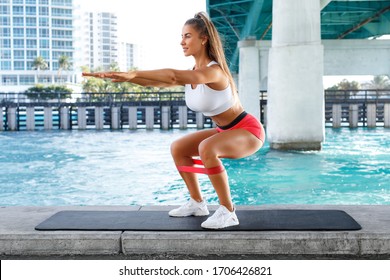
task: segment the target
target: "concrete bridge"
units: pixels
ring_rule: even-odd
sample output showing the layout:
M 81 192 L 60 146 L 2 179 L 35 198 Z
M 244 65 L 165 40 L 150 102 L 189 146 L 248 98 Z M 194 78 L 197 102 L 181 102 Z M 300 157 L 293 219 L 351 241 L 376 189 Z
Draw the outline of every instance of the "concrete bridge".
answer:
M 390 33 L 390 1 L 352 1 L 308 0 L 286 1 L 279 0 L 225 1 L 210 0 L 208 7 L 210 15 L 227 42 L 227 48 L 234 51 L 229 52 L 232 70 L 237 70 L 240 97 L 246 110 L 258 116 L 260 112 L 256 102 L 258 89 L 268 90 L 268 113 L 267 136 L 272 148 L 280 149 L 319 150 L 324 140 L 324 98 L 323 75 L 390 75 L 390 40 L 367 40 Z

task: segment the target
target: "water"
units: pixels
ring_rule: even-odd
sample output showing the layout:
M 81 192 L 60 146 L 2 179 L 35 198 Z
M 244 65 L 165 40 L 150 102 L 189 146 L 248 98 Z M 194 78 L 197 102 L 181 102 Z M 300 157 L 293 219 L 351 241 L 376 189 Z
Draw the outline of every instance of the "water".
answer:
M 167 131 L 114 131 L 66 131 L 6 132 L 0 133 L 0 206 L 33 205 L 41 206 L 60 205 L 170 205 L 184 203 L 188 198 L 188 193 L 174 166 L 169 150 L 170 143 L 175 139 L 190 132 L 177 130 Z M 241 205 L 282 204 L 376 204 L 381 205 L 390 204 L 390 130 L 384 128 L 351 130 L 347 128 L 336 130 L 327 127 L 323 150 L 319 152 L 283 152 L 270 150 L 268 143 L 256 154 L 248 158 L 237 160 L 222 160 L 228 172 L 234 204 Z M 199 175 L 202 189 L 209 203 L 216 204 L 218 200 L 213 189 L 205 175 Z

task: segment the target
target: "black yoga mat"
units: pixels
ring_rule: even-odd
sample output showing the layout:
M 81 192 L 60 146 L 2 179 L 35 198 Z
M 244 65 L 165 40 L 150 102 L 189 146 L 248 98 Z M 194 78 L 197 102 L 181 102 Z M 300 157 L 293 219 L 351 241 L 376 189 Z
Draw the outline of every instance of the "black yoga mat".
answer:
M 70 230 L 93 231 L 199 231 L 205 230 L 200 225 L 208 217 L 189 217 L 181 218 L 169 217 L 167 211 L 62 211 L 55 214 L 34 228 L 37 230 Z M 282 210 L 237 210 L 236 213 L 240 222 L 238 226 L 229 227 L 222 230 L 233 231 L 286 231 L 290 230 L 299 231 L 325 231 L 348 230 L 358 230 L 362 228 L 353 218 L 343 211 L 337 210 L 310 210 L 284 209 Z

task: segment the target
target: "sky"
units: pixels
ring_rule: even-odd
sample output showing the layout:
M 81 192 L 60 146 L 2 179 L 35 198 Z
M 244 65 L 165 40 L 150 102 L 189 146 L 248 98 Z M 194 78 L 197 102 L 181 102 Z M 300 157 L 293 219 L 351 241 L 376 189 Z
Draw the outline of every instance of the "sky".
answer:
M 192 67 L 194 63 L 193 57 L 185 57 L 180 46 L 182 28 L 186 20 L 193 17 L 198 11 L 206 11 L 206 0 L 96 0 L 90 1 L 82 0 L 78 0 L 85 8 L 85 4 L 89 10 L 96 11 L 117 13 L 118 19 L 118 36 L 120 41 L 137 44 L 142 48 L 143 58 L 143 69 L 169 68 L 188 69 Z

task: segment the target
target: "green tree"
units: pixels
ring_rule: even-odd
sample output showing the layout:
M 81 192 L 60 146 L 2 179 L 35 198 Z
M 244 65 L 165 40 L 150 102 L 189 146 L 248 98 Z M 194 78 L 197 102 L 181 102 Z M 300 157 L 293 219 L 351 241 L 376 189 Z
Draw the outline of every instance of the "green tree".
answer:
M 377 89 L 381 90 L 386 89 L 390 89 L 390 80 L 388 76 L 384 75 L 377 75 L 379 76 L 375 76 L 374 75 L 373 80 L 363 85 L 368 89 Z
M 38 81 L 39 74 L 40 70 L 46 70 L 48 67 L 48 65 L 44 58 L 41 56 L 39 56 L 35 58 L 33 62 L 32 67 L 35 70 L 37 70 L 36 75 L 36 80 Z
M 28 98 L 36 100 L 44 100 L 60 98 L 61 99 L 70 98 L 71 96 L 72 90 L 62 85 L 52 85 L 46 86 L 39 84 L 35 85 L 35 86 L 28 89 L 24 92 Z
M 356 81 L 351 81 L 353 82 L 346 80 L 348 79 L 344 79 L 337 84 L 337 88 L 341 90 L 359 90 L 360 88 L 360 83 Z
M 71 69 L 72 65 L 72 64 L 69 57 L 64 55 L 61 55 L 58 60 L 59 67 L 58 72 L 58 79 L 60 79 L 61 74 L 63 70 L 67 71 Z

